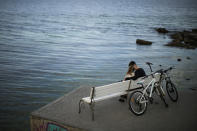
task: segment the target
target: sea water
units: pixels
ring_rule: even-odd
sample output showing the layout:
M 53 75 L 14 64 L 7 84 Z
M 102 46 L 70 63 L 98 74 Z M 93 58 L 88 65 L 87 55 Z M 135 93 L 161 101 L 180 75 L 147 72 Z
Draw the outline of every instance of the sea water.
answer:
M 176 66 L 177 69 L 172 72 L 172 76 L 174 76 L 174 81 L 179 88 L 195 88 L 197 75 L 196 61 L 197 51 L 163 46 L 171 40 L 168 35 L 158 34 L 154 28 L 160 27 L 164 27 L 171 31 L 178 30 L 190 30 L 197 27 L 197 2 L 194 0 L 33 0 L 0 0 L 0 129 L 9 130 L 30 130 L 29 123 L 29 117 L 31 112 L 77 88 L 88 86 L 95 86 L 107 84 L 118 81 L 123 79 L 128 67 L 128 63 L 133 59 L 141 67 L 145 69 L 146 73 L 150 73 L 148 66 L 144 63 L 148 61 L 154 63 L 153 70 L 161 68 L 158 65 L 162 64 L 165 68 L 169 66 Z M 151 46 L 142 46 L 136 45 L 136 39 L 142 39 L 154 42 Z M 178 62 L 179 57 L 182 61 Z M 192 59 L 185 59 L 189 57 Z

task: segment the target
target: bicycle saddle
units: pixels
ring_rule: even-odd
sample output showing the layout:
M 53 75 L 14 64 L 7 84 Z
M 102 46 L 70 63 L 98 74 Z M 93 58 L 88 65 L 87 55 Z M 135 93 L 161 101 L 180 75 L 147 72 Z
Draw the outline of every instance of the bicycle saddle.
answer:
M 147 65 L 154 65 L 150 62 L 146 62 Z

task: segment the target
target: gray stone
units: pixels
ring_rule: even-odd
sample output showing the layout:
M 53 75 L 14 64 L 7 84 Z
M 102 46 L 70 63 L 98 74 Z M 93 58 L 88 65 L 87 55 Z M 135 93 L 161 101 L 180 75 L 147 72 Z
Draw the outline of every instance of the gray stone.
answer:
M 136 42 L 136 44 L 143 45 L 151 45 L 152 43 L 152 42 L 140 39 L 137 39 Z
M 167 29 L 163 28 L 156 28 L 155 30 L 159 33 L 164 33 L 164 34 L 169 32 Z

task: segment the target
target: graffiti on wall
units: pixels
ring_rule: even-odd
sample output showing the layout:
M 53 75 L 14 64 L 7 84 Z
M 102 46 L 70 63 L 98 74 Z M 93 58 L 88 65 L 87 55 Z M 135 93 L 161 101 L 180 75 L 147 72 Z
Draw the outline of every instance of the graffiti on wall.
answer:
M 47 123 L 47 127 L 46 131 L 68 131 L 66 128 L 62 127 L 59 125 L 53 124 L 55 123 Z
M 35 119 L 31 121 L 31 130 L 34 131 L 69 131 L 67 128 L 56 123 L 51 121 L 40 119 Z

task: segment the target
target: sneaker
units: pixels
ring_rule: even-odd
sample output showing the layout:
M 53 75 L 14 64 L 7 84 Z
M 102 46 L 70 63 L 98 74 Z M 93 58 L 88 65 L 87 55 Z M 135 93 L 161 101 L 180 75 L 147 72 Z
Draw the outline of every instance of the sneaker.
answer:
M 125 100 L 121 98 L 120 97 L 119 102 L 125 102 Z
M 127 95 L 121 95 L 120 97 L 124 99 L 127 99 Z

